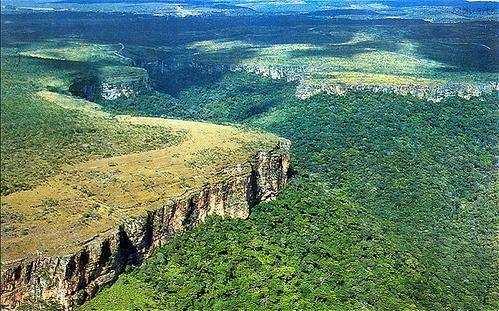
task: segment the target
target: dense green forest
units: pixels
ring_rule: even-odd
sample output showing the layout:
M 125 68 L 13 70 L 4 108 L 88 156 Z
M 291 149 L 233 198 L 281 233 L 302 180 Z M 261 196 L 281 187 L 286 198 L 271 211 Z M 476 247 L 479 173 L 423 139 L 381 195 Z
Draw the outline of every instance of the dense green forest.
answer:
M 342 96 L 319 95 L 304 101 L 295 99 L 290 85 L 239 73 L 229 75 L 209 86 L 188 88 L 157 109 L 161 114 L 223 122 L 242 122 L 248 126 L 268 130 L 293 140 L 293 162 L 297 175 L 276 201 L 255 206 L 249 221 L 213 219 L 193 231 L 175 238 L 142 267 L 122 276 L 116 284 L 100 293 L 97 298 L 84 306 L 83 310 L 151 308 L 187 310 L 192 309 L 234 310 L 238 309 L 395 310 L 495 310 L 499 307 L 497 294 L 498 278 L 495 228 L 498 219 L 496 177 L 493 172 L 497 143 L 496 95 L 469 100 L 454 98 L 438 103 L 389 94 L 353 93 Z M 135 100 L 135 106 L 120 102 L 108 107 L 153 114 L 146 98 L 143 103 Z

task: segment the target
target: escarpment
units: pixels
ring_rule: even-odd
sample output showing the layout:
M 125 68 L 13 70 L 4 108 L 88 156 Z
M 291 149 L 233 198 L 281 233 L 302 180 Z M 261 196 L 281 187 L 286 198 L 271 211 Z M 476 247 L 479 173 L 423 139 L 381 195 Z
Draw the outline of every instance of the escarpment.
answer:
M 149 91 L 151 88 L 148 75 L 146 70 L 138 67 L 122 66 L 103 66 L 94 72 L 81 75 L 75 78 L 69 86 L 69 90 L 73 95 L 90 101 L 101 100 L 110 100 L 125 99 L 133 97 L 140 93 Z
M 180 144 L 169 148 L 92 161 L 71 168 L 34 189 L 11 194 L 3 198 L 6 208 L 19 214 L 19 221 L 13 224 L 15 232 L 26 232 L 26 235 L 3 236 L 1 298 L 3 308 L 14 309 L 28 299 L 55 300 L 67 309 L 72 309 L 95 295 L 102 286 L 111 283 L 129 266 L 138 265 L 159 246 L 167 242 L 174 234 L 193 228 L 211 214 L 229 218 L 247 218 L 254 204 L 272 199 L 287 182 L 289 163 L 289 142 L 267 134 L 245 132 L 231 127 L 173 120 L 161 120 L 150 118 L 131 118 L 123 122 L 147 124 L 161 123 L 173 130 L 186 131 L 186 138 Z M 46 210 L 47 216 L 43 217 L 33 209 Z

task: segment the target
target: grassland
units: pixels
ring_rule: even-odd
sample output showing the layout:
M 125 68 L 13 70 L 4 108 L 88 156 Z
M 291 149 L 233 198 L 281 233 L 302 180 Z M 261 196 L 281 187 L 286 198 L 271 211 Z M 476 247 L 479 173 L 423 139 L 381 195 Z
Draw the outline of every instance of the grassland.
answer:
M 48 90 L 66 92 L 71 82 L 71 76 L 81 69 L 81 65 L 55 60 L 39 60 L 27 57 L 6 57 L 2 58 L 2 99 L 1 111 L 2 115 L 2 195 L 31 188 L 41 183 L 48 177 L 58 173 L 63 165 L 70 165 L 84 161 L 134 152 L 164 147 L 179 140 L 178 135 L 173 135 L 163 128 L 144 126 L 135 126 L 117 122 L 108 115 L 82 113 L 74 107 L 82 107 L 82 102 L 66 96 L 47 93 Z M 67 110 L 69 104 L 73 108 Z
M 147 73 L 144 69 L 131 66 L 131 60 L 121 55 L 120 53 L 122 46 L 118 44 L 97 44 L 74 40 L 53 39 L 25 45 L 19 45 L 14 48 L 8 49 L 4 49 L 4 54 L 42 60 L 60 61 L 73 64 L 73 66 L 80 66 L 80 75 L 94 75 L 99 81 L 111 84 L 127 83 L 128 82 L 147 79 Z
M 57 60 L 63 60 L 73 62 L 98 63 L 113 63 L 120 64 L 127 61 L 124 57 L 117 53 L 120 49 L 120 45 L 103 45 L 88 43 L 82 41 L 60 40 L 48 40 L 38 43 L 33 43 L 25 47 L 23 47 L 19 54 L 23 56 L 34 58 Z
M 48 256 L 67 254 L 76 249 L 80 244 L 96 235 L 107 231 L 129 218 L 162 206 L 170 200 L 178 198 L 193 189 L 198 189 L 207 184 L 215 183 L 227 178 L 232 166 L 248 162 L 258 149 L 273 146 L 277 141 L 277 137 L 253 132 L 247 132 L 230 127 L 205 123 L 149 118 L 144 118 L 121 116 L 115 122 L 134 125 L 160 127 L 168 132 L 186 137 L 181 142 L 167 148 L 129 154 L 85 162 L 65 167 L 60 173 L 49 178 L 45 182 L 30 190 L 16 192 L 2 197 L 2 210 L 9 215 L 16 215 L 18 222 L 12 219 L 3 230 L 2 250 L 4 259 L 12 261 L 36 254 Z

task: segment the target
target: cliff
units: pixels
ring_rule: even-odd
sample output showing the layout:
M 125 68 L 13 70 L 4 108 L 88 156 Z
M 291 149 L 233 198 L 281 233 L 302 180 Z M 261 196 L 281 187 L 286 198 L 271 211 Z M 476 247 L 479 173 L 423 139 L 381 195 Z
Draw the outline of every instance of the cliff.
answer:
M 108 100 L 126 99 L 135 96 L 140 93 L 149 91 L 151 88 L 147 71 L 141 68 L 128 66 L 102 66 L 95 72 L 85 75 L 76 77 L 71 83 L 68 90 L 75 96 L 92 101 L 103 99 Z
M 32 234 L 8 239 L 2 248 L 2 262 L 1 301 L 4 308 L 13 309 L 28 299 L 55 300 L 67 309 L 71 309 L 89 299 L 103 286 L 112 282 L 129 266 L 138 265 L 152 253 L 154 249 L 168 241 L 172 235 L 194 227 L 209 215 L 217 215 L 230 218 L 247 218 L 254 204 L 274 198 L 287 181 L 289 162 L 289 141 L 257 133 L 247 134 L 230 127 L 197 123 L 182 143 L 172 148 L 94 161 L 67 171 L 35 189 L 10 195 L 3 200 L 8 208 L 21 212 L 26 204 L 39 205 L 37 195 L 49 191 L 59 196 L 53 219 L 48 217 L 26 225 Z M 215 136 L 230 140 L 231 159 L 223 144 L 216 148 L 224 158 L 211 161 L 222 165 L 213 166 L 205 161 L 206 150 L 204 145 L 199 148 L 193 148 L 199 138 L 209 141 Z M 89 202 L 90 207 L 82 209 L 68 221 L 58 215 L 77 207 L 84 206 Z M 181 121 L 160 120 L 172 128 L 181 129 L 190 128 Z M 131 118 L 126 122 L 137 123 L 158 122 L 154 119 Z M 110 169 L 113 173 L 114 181 L 97 178 Z M 266 137 L 265 142 L 255 147 L 257 137 Z M 177 177 L 187 183 L 186 187 L 178 187 Z M 122 203 L 122 209 L 111 208 L 117 201 Z M 183 156 L 172 153 L 187 148 Z M 198 171 L 192 175 L 185 175 L 187 171 Z M 139 170 L 147 171 L 148 179 L 144 180 L 145 173 Z M 98 215 L 87 216 L 90 210 Z M 57 228 L 47 231 L 47 227 L 53 226 Z M 245 150 L 240 155 L 235 150 Z M 74 194 L 71 189 L 79 189 Z M 61 179 L 65 184 L 60 186 Z M 84 217 L 76 217 L 83 213 Z
M 249 72 L 276 80 L 280 79 L 296 83 L 297 87 L 295 95 L 299 98 L 303 100 L 321 93 L 340 95 L 350 92 L 360 92 L 391 93 L 401 95 L 409 95 L 435 102 L 439 102 L 446 98 L 456 96 L 469 100 L 469 99 L 496 92 L 499 90 L 499 84 L 495 81 L 485 82 L 459 81 L 446 83 L 421 79 L 421 81 L 407 77 L 399 77 L 405 79 L 404 82 L 393 82 L 372 81 L 368 83 L 369 79 L 368 75 L 358 81 L 348 83 L 340 80 L 328 79 L 315 81 L 305 66 L 290 67 L 290 66 L 237 65 L 230 68 L 230 70 L 237 71 L 244 71 Z M 394 81 L 397 77 L 393 76 Z
M 99 72 L 102 82 L 100 86 L 101 93 L 100 94 L 101 98 L 107 100 L 115 100 L 119 98 L 129 98 L 134 96 L 143 91 L 150 90 L 149 78 L 146 70 L 141 68 L 126 66 L 107 66 L 99 68 Z

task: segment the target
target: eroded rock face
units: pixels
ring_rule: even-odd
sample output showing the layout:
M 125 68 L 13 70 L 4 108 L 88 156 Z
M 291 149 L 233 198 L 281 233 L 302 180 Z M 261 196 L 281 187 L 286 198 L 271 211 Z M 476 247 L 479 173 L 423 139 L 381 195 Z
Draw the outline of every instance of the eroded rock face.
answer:
M 82 245 L 78 252 L 61 257 L 40 257 L 34 260 L 18 262 L 2 273 L 1 292 L 2 307 L 6 309 L 15 309 L 20 303 L 28 298 L 57 301 L 66 309 L 70 310 L 94 296 L 101 287 L 114 281 L 127 267 L 140 264 L 154 249 L 168 241 L 172 235 L 190 229 L 206 219 L 207 215 L 217 215 L 230 218 L 248 218 L 252 206 L 260 202 L 273 199 L 288 180 L 289 156 L 289 141 L 283 141 L 271 151 L 262 151 L 255 155 L 251 163 L 243 163 L 221 183 L 205 186 L 201 189 L 194 189 L 175 202 L 171 202 L 158 209 L 149 211 L 143 215 L 126 221 L 110 232 L 96 236 Z M 248 164 L 252 170 L 244 169 Z
M 107 76 L 102 77 L 95 74 L 75 78 L 72 84 L 70 85 L 69 90 L 73 95 L 91 101 L 102 99 L 107 100 L 127 99 L 135 96 L 142 92 L 146 92 L 151 90 L 151 87 L 147 71 L 133 67 L 119 66 L 113 66 L 119 68 L 134 68 L 135 74 L 129 77 L 126 74 L 112 73 Z
M 139 93 L 144 90 L 150 90 L 150 88 L 148 80 L 144 78 L 144 79 L 126 82 L 127 83 L 115 83 L 103 82 L 101 85 L 101 90 L 100 97 L 105 100 L 115 100 L 121 98 L 125 98 L 125 99 L 136 96 Z
M 485 94 L 492 94 L 499 90 L 499 84 L 497 81 L 485 82 L 448 82 L 444 84 L 439 84 L 435 83 L 429 84 L 412 83 L 396 84 L 377 84 L 359 83 L 351 84 L 340 82 L 313 85 L 307 82 L 310 78 L 310 74 L 306 66 L 300 66 L 296 67 L 284 66 L 248 65 L 237 65 L 230 68 L 233 71 L 245 71 L 276 80 L 285 80 L 289 82 L 294 82 L 297 86 L 295 94 L 298 98 L 304 100 L 321 93 L 336 95 L 342 95 L 349 92 L 361 92 L 390 93 L 400 95 L 409 95 L 434 102 L 439 102 L 449 97 L 456 96 L 467 100 L 481 96 Z

